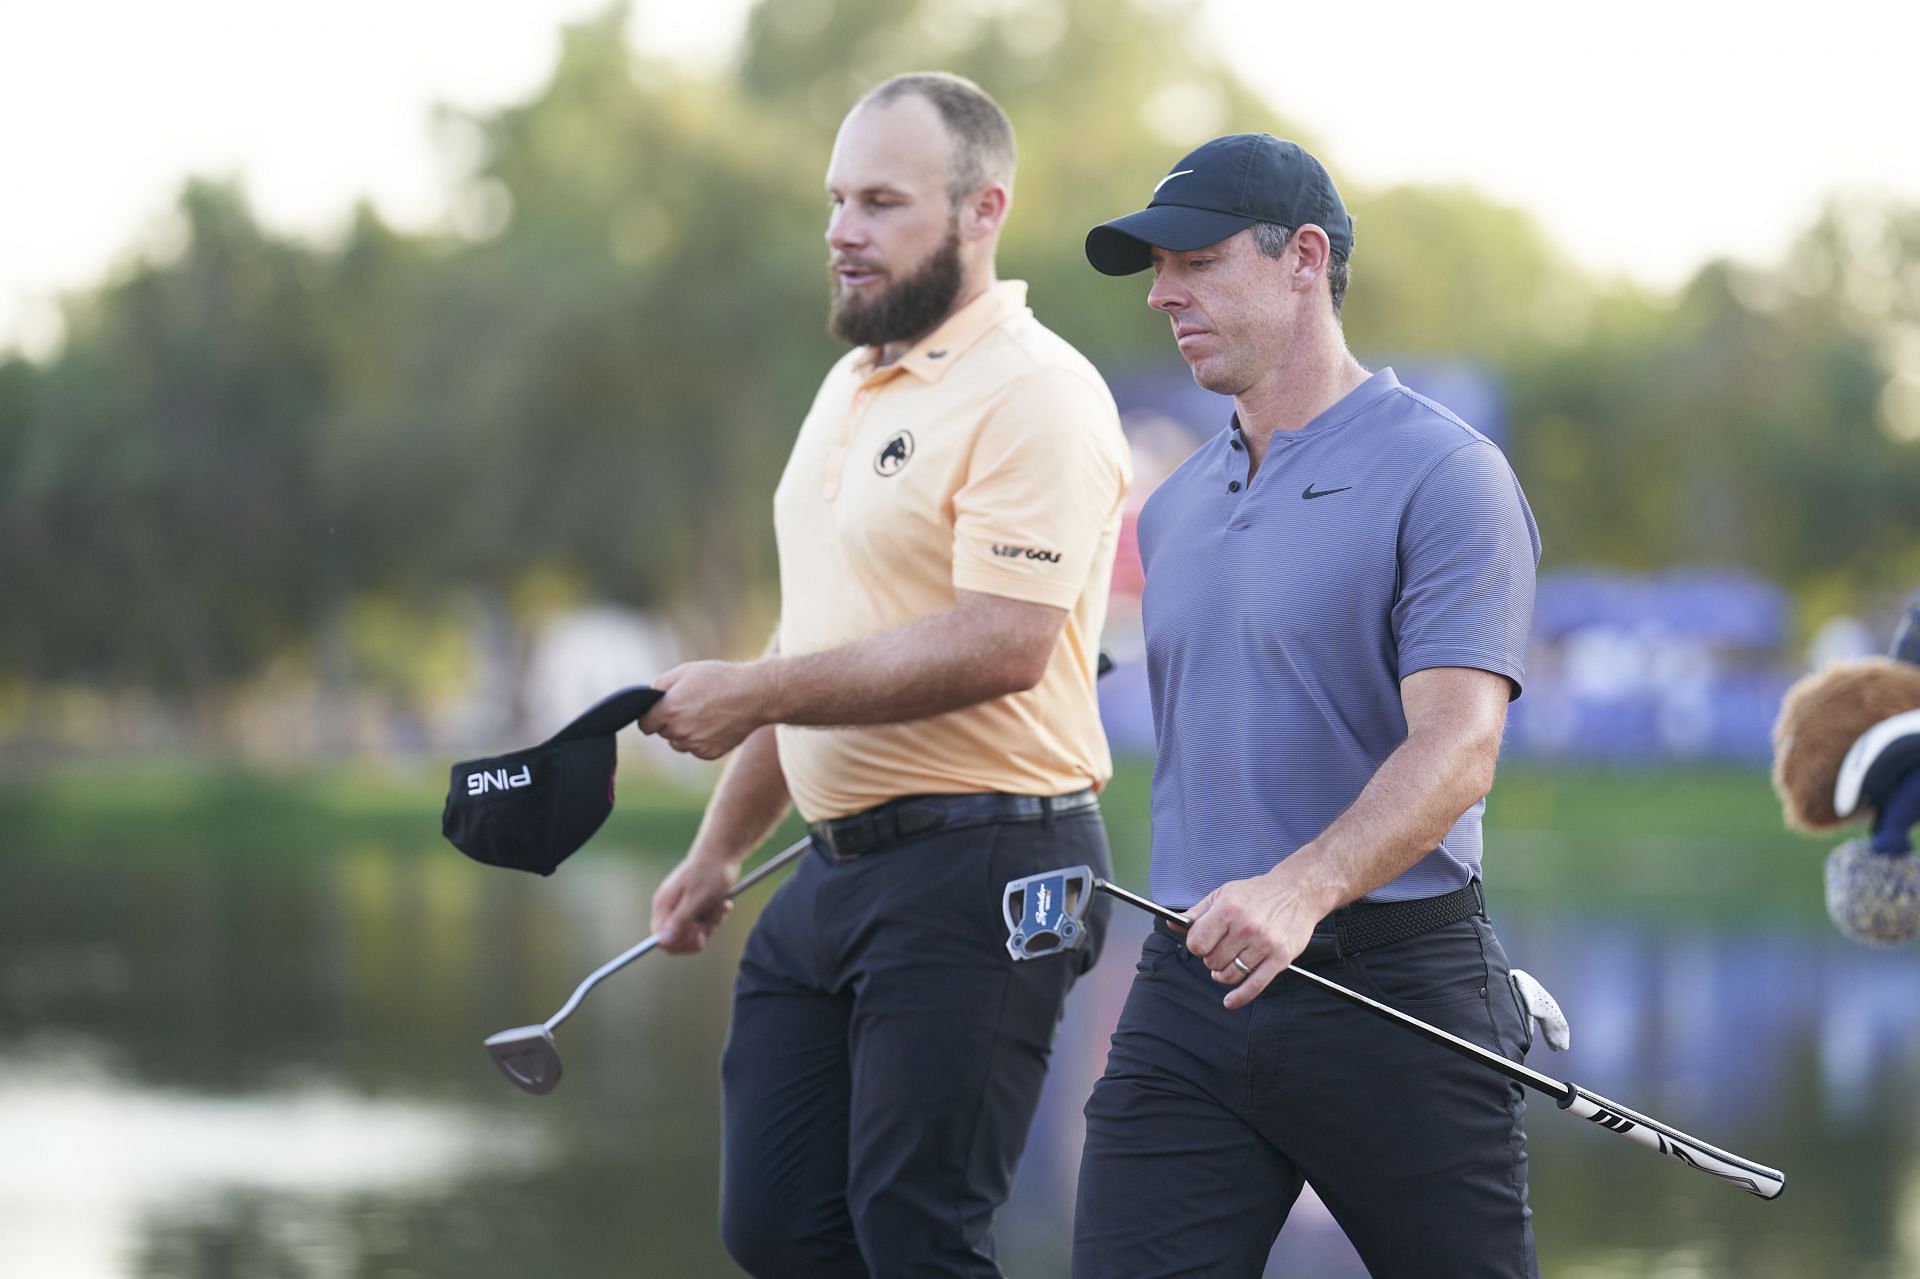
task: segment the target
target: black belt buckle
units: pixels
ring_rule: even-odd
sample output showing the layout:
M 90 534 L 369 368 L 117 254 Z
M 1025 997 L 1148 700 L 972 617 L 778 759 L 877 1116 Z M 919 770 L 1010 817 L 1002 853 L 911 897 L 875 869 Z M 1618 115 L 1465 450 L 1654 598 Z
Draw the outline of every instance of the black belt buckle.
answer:
M 866 851 L 866 841 L 862 838 L 865 814 L 816 824 L 812 829 L 815 844 L 828 859 L 836 863 L 845 863 L 856 859 Z
M 819 832 L 823 837 L 830 859 L 841 863 L 854 861 L 887 842 L 877 829 L 881 815 L 877 810 L 822 824 Z
M 830 861 L 838 862 L 843 859 L 835 850 L 832 830 L 829 823 L 818 823 L 810 826 L 809 830 L 812 837 L 814 848 Z

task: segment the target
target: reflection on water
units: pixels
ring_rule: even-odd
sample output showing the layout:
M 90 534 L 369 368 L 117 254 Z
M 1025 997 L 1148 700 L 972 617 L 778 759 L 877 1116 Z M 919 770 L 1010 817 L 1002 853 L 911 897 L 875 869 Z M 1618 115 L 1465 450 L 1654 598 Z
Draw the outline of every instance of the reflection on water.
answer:
M 529 1098 L 498 1078 L 479 1043 L 486 1034 L 550 1015 L 584 974 L 646 932 L 649 863 L 599 850 L 548 881 L 485 871 L 442 849 L 402 854 L 360 847 L 323 862 L 215 855 L 192 859 L 9 857 L 10 891 L 0 898 L 0 1133 L 0 1274 L 69 1279 L 251 1279 L 255 1276 L 726 1276 L 734 1273 L 716 1242 L 717 1065 L 733 966 L 754 902 L 745 902 L 707 957 L 651 957 L 604 983 L 557 1034 L 568 1075 L 551 1097 Z M 1920 1053 L 1914 951 L 1869 952 L 1831 937 L 1728 924 L 1681 929 L 1579 915 L 1566 902 L 1494 901 L 1508 951 L 1554 991 L 1574 1021 L 1575 1050 L 1529 1061 L 1790 1174 L 1785 1198 L 1766 1204 L 1532 1101 L 1529 1116 L 1536 1225 L 1547 1275 L 1583 1278 L 1920 1275 Z M 1119 910 L 1108 959 L 1075 991 L 1034 1136 L 1000 1234 L 1010 1275 L 1064 1275 L 1084 1099 L 1100 1069 L 1146 920 Z M 1303 1195 L 1269 1274 L 1330 1279 L 1363 1273 L 1324 1209 Z
M 108 1074 L 85 1052 L 30 1061 L 0 1058 L 0 1128 L 7 1154 L 0 1162 L 0 1239 L 5 1239 L 7 1272 L 78 1279 L 107 1279 L 132 1273 L 149 1232 L 183 1222 L 218 1223 L 229 1200 L 260 1195 L 299 1200 L 324 1216 L 355 1195 L 446 1195 L 476 1166 L 494 1166 L 527 1175 L 547 1160 L 551 1146 L 531 1124 L 486 1122 L 469 1109 L 425 1101 L 359 1098 L 329 1084 L 243 1098 L 160 1091 Z M 319 1231 L 309 1252 L 335 1251 Z

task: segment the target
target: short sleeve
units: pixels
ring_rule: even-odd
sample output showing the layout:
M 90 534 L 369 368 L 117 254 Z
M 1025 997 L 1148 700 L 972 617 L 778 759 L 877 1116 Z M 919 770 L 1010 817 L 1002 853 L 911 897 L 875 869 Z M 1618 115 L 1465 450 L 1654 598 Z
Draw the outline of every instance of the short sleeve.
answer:
M 1541 543 L 1529 506 L 1504 456 L 1489 442 L 1477 439 L 1452 451 L 1431 469 L 1411 495 L 1401 526 L 1399 548 L 1401 584 L 1392 612 L 1400 678 L 1437 666 L 1472 667 L 1503 675 L 1511 681 L 1513 698 L 1520 696 Z
M 954 494 L 953 584 L 954 588 L 1065 608 L 1072 608 L 1082 594 L 1107 530 L 1117 519 L 1131 479 L 1130 461 L 1112 398 L 1098 382 L 1063 368 L 1044 368 L 1017 379 L 981 424 L 963 481 Z

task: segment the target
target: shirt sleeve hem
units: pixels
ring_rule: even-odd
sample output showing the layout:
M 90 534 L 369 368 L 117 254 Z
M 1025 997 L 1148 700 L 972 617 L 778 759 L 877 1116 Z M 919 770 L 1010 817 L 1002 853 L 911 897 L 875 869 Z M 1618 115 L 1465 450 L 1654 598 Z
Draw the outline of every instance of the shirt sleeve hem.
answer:
M 952 577 L 955 589 L 969 591 L 1071 610 L 1081 596 L 1084 584 L 1040 580 L 1010 572 L 996 572 L 969 565 L 956 565 Z
M 1400 680 L 1420 671 L 1442 667 L 1462 667 L 1481 670 L 1505 677 L 1511 684 L 1509 700 L 1516 700 L 1523 690 L 1524 668 L 1522 664 L 1503 655 L 1459 650 L 1436 650 L 1409 657 L 1403 653 L 1399 666 Z

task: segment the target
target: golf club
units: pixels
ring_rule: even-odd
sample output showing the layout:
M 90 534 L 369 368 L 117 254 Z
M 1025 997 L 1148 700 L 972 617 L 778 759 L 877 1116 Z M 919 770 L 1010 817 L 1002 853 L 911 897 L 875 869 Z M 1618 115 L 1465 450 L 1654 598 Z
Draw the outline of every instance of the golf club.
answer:
M 545 1022 L 501 1031 L 486 1038 L 484 1044 L 492 1060 L 509 1080 L 526 1092 L 541 1095 L 552 1092 L 563 1072 L 552 1032 L 577 1009 L 586 994 L 600 981 L 657 947 L 660 938 L 655 932 L 594 971 L 579 984 L 564 1005 Z M 812 842 L 810 836 L 804 837 L 766 861 L 741 880 L 727 894 L 728 901 L 783 867 L 805 852 Z
M 1784 1173 L 1717 1148 L 1578 1085 L 1554 1079 L 1317 974 L 1290 964 L 1285 971 L 1452 1051 L 1493 1068 L 1511 1080 L 1554 1098 L 1561 1109 L 1765 1199 L 1775 1199 L 1784 1191 Z M 1096 876 L 1088 867 L 1078 865 L 1009 881 L 1003 897 L 1003 914 L 1010 931 L 1008 949 L 1016 960 L 1029 960 L 1077 948 L 1085 940 L 1084 915 L 1094 891 L 1101 891 L 1182 928 L 1192 921 L 1185 915 Z

